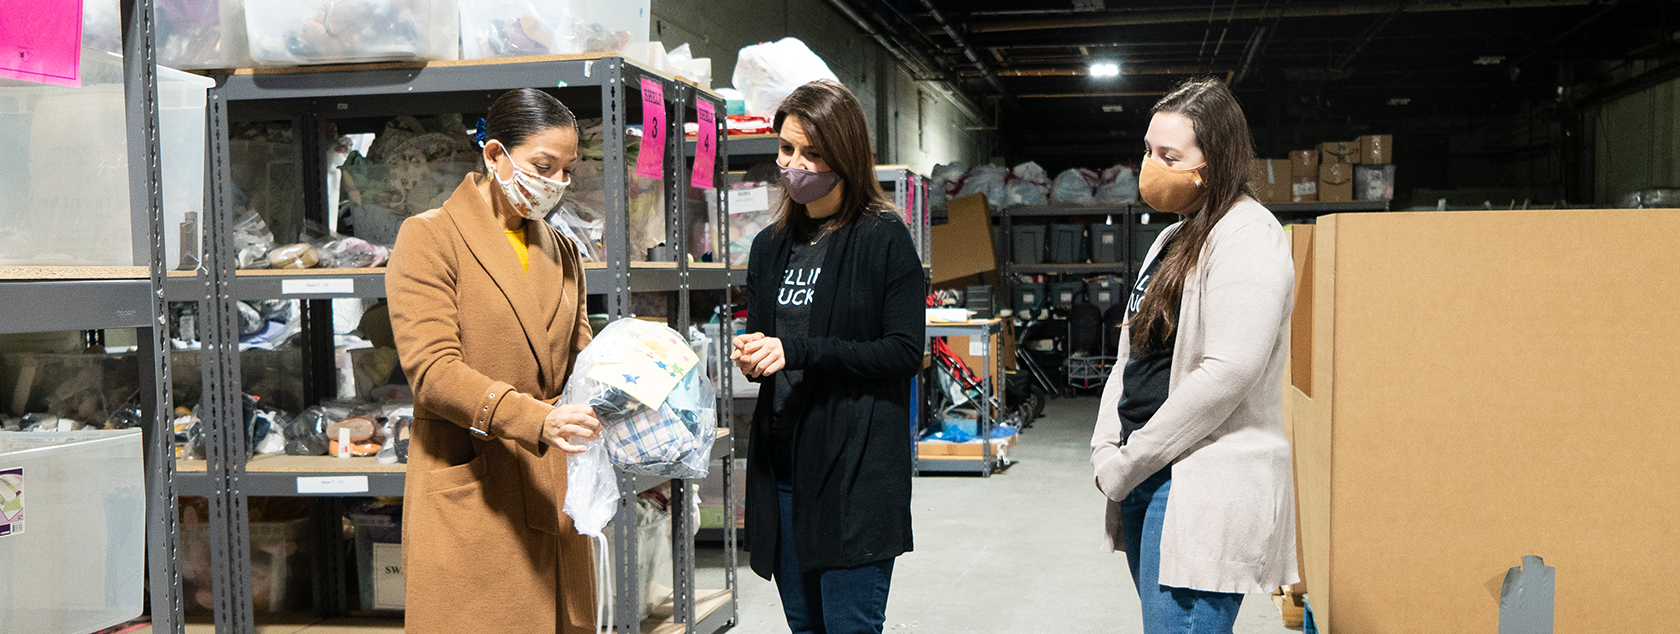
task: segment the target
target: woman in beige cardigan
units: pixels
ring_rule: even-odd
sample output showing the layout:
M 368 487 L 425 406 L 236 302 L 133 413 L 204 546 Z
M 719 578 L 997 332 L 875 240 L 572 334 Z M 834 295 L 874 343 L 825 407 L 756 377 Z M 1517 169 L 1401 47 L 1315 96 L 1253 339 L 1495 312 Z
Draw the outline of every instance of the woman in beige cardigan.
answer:
M 600 428 L 587 406 L 555 406 L 576 356 L 590 340 L 583 273 L 576 249 L 542 220 L 559 202 L 579 154 L 573 115 L 551 95 L 525 88 L 504 94 L 494 103 L 479 132 L 487 174 L 470 174 L 442 207 L 406 220 L 400 232 L 387 275 L 390 314 L 402 365 L 412 383 L 416 400 L 403 516 L 407 633 L 582 634 L 594 630 L 594 588 L 591 546 L 562 512 L 566 483 L 566 454 L 582 452 L 566 438 L 594 439 Z
M 1096 484 L 1109 500 L 1109 535 L 1115 548 L 1126 550 L 1143 609 L 1146 634 L 1230 634 L 1243 594 L 1262 593 L 1297 580 L 1291 453 L 1282 425 L 1281 383 L 1293 294 L 1293 266 L 1286 237 L 1276 219 L 1249 194 L 1248 169 L 1254 154 L 1243 112 L 1226 86 L 1216 79 L 1184 83 L 1155 106 L 1140 177 L 1140 195 L 1154 210 L 1186 216 L 1156 239 L 1132 294 L 1118 362 L 1106 385 L 1092 443 Z

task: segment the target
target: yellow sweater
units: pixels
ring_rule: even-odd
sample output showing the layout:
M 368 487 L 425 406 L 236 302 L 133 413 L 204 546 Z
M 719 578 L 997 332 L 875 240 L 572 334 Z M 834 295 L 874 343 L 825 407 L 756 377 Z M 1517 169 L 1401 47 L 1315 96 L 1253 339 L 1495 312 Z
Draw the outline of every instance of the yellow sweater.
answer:
M 526 242 L 527 238 L 526 230 L 522 228 L 518 230 L 504 230 L 505 234 L 512 245 L 517 256 L 523 268 L 528 272 L 529 270 L 529 250 Z

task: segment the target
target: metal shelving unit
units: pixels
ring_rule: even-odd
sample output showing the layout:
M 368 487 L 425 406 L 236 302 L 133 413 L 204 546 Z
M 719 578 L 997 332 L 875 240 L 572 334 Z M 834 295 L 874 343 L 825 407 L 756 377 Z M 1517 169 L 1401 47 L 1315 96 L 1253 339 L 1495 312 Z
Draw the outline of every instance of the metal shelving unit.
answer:
M 182 493 L 209 497 L 216 629 L 220 634 L 253 632 L 246 499 L 251 496 L 310 496 L 317 539 L 340 540 L 338 522 L 346 497 L 401 496 L 405 465 L 380 465 L 371 458 L 338 459 L 326 456 L 249 456 L 241 424 L 237 300 L 298 299 L 303 307 L 304 400 L 309 405 L 336 394 L 330 299 L 384 297 L 384 269 L 317 269 L 301 271 L 234 271 L 229 122 L 290 121 L 299 140 L 305 219 L 322 221 L 327 215 L 325 128 L 336 120 L 484 111 L 499 92 L 520 87 L 544 87 L 584 117 L 599 113 L 603 120 L 606 201 L 605 261 L 585 265 L 588 294 L 603 298 L 610 320 L 629 317 L 631 293 L 665 294 L 672 328 L 687 332 L 691 290 L 728 289 L 729 273 L 720 266 L 689 263 L 688 165 L 682 151 L 682 126 L 697 100 L 707 100 L 720 114 L 726 105 L 720 97 L 654 74 L 617 57 L 561 56 L 545 58 L 240 71 L 220 77 L 210 93 L 209 165 L 211 198 L 205 220 L 204 266 L 196 273 L 176 274 L 161 285 L 170 299 L 202 300 L 205 382 L 201 414 L 207 423 L 206 462 L 181 474 Z M 672 486 L 674 596 L 662 621 L 637 623 L 640 594 L 635 496 L 665 480 L 621 474 L 622 501 L 613 531 L 618 623 L 623 631 L 662 630 L 713 634 L 737 623 L 734 540 L 726 545 L 726 588 L 701 599 L 694 585 L 694 548 L 688 486 Z M 663 176 L 668 243 L 675 258 L 668 262 L 631 262 L 628 230 L 626 126 L 643 103 L 637 94 L 643 78 L 659 83 L 663 90 L 667 129 Z M 316 617 L 345 615 L 344 565 L 335 548 L 317 548 Z M 727 429 L 722 429 L 713 456 L 723 458 L 725 487 L 732 486 L 732 448 Z M 720 146 L 713 181 L 721 185 L 728 151 Z M 713 223 L 725 259 L 729 242 L 727 223 Z M 729 425 L 730 398 L 719 403 L 719 427 Z M 728 197 L 713 188 L 721 211 Z M 728 394 L 729 374 L 723 373 L 721 394 Z M 717 342 L 716 354 L 727 354 L 726 342 Z M 716 118 L 721 139 L 725 120 Z
M 1002 359 L 994 353 L 989 339 L 1001 331 L 1001 319 L 989 319 L 958 323 L 927 323 L 926 332 L 927 337 L 970 337 L 970 341 L 978 340 L 984 342 L 982 357 L 983 368 L 979 371 L 981 400 L 975 404 L 978 415 L 977 428 L 982 453 L 976 457 L 958 456 L 921 456 L 919 437 L 914 444 L 913 467 L 916 475 L 926 472 L 933 473 L 977 473 L 986 478 L 1002 467 L 991 438 L 999 413 L 991 406 L 997 399 L 998 386 L 993 381 L 994 372 L 999 378 L 1003 376 Z M 912 435 L 919 435 L 918 421 L 912 421 Z
M 153 0 L 121 0 L 124 104 L 127 135 L 129 204 L 133 239 L 133 266 L 62 267 L 58 266 L 0 266 L 0 334 L 81 330 L 136 329 L 139 393 L 145 425 L 142 429 L 147 507 L 145 518 L 148 610 L 157 631 L 178 632 L 182 627 L 181 582 L 178 568 L 179 542 L 176 513 L 172 380 L 166 302 L 160 292 L 168 265 L 165 257 L 157 77 Z

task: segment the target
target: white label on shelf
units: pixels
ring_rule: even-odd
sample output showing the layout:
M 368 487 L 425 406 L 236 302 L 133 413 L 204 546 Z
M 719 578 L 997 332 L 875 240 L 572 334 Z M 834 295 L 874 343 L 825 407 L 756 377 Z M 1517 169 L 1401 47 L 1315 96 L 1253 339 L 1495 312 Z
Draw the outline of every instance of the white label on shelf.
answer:
M 1110 233 L 1105 233 L 1102 237 L 1102 244 L 1115 244 L 1115 238 L 1114 234 Z
M 1317 182 L 1305 182 L 1303 183 L 1293 183 L 1293 195 L 1300 196 L 1313 195 L 1317 193 Z
M 297 477 L 297 494 L 340 494 L 367 493 L 369 489 L 368 477 L 364 475 L 359 476 Z
M 354 280 L 347 278 L 331 278 L 329 279 L 294 279 L 282 280 L 282 294 L 287 295 L 312 294 L 344 294 L 348 295 L 354 293 Z
M 755 187 L 747 189 L 730 189 L 728 202 L 731 215 L 764 212 L 770 209 L 768 193 L 769 187 Z
M 985 346 L 983 341 L 971 341 L 969 343 L 969 356 L 976 357 L 980 357 L 984 356 L 985 350 Z
M 402 567 L 402 544 L 374 543 L 372 547 L 371 561 L 373 580 L 374 610 L 405 610 L 405 579 Z

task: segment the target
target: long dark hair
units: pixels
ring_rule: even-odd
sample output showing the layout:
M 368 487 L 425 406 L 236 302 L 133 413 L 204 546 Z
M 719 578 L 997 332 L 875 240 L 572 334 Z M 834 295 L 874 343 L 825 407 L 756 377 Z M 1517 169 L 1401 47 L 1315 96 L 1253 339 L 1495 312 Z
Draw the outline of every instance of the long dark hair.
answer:
M 874 175 L 874 159 L 863 109 L 853 94 L 839 82 L 819 79 L 799 87 L 781 102 L 773 121 L 773 127 L 779 135 L 787 116 L 798 117 L 805 134 L 814 146 L 819 149 L 829 168 L 840 176 L 843 191 L 840 209 L 831 221 L 835 228 L 842 227 L 865 214 L 878 214 L 893 208 Z M 819 226 L 810 216 L 805 205 L 796 203 L 787 195 L 785 186 L 775 226 L 778 231 L 797 237 L 809 237 Z
M 497 140 L 510 151 L 526 142 L 530 137 L 538 135 L 549 129 L 560 127 L 576 130 L 576 121 L 572 112 L 554 96 L 540 90 L 529 88 L 522 88 L 507 91 L 495 100 L 485 118 L 484 136 L 479 141 L 481 145 L 491 140 Z
M 1254 153 L 1249 129 L 1242 108 L 1223 81 L 1209 78 L 1185 81 L 1160 100 L 1152 109 L 1153 113 L 1177 113 L 1192 120 L 1197 145 L 1206 157 L 1202 175 L 1208 184 L 1206 206 L 1191 213 L 1176 231 L 1166 252 L 1158 255 L 1161 263 L 1146 292 L 1138 312 L 1131 320 L 1131 344 L 1134 349 L 1145 350 L 1165 343 L 1176 330 L 1185 281 L 1197 266 L 1212 229 L 1242 197 L 1255 195 L 1247 177 Z

